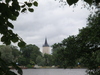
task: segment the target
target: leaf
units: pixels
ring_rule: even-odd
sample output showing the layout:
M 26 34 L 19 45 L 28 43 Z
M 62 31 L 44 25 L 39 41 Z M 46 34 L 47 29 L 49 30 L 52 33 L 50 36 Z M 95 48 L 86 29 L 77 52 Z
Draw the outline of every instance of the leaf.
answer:
M 20 41 L 18 44 L 19 47 L 23 47 L 27 44 L 23 41 Z
M 15 64 L 17 63 L 12 63 L 14 62 L 11 63 L 13 67 L 17 70 L 20 75 L 22 75 L 23 74 L 22 69 L 18 67 L 19 66 Z
M 9 39 L 4 42 L 6 45 L 10 45 L 11 43 L 11 41 Z
M 78 0 L 67 0 L 67 3 L 70 5 L 74 4 L 78 2 Z
M 16 36 L 11 37 L 12 39 L 11 38 L 12 42 L 14 42 L 14 43 L 18 41 L 20 39 Z
M 13 24 L 8 21 L 7 24 L 9 27 L 13 29 L 14 28 Z
M 15 72 L 9 71 L 6 73 L 9 75 L 17 75 Z
M 21 12 L 24 12 L 28 9 L 25 8 L 23 8 Z
M 12 0 L 12 7 L 16 10 L 20 10 L 20 6 L 18 0 Z
M 17 17 L 13 15 L 13 16 L 10 17 L 11 20 L 16 20 L 17 18 Z
M 38 6 L 38 4 L 35 0 L 33 3 L 34 6 Z
M 11 0 L 6 0 L 7 5 Z
M 19 16 L 19 12 L 17 11 L 12 13 L 17 17 Z
M 20 7 L 24 8 L 25 6 L 25 4 Z
M 29 11 L 32 12 L 35 10 L 32 8 L 28 8 Z
M 86 2 L 90 5 L 92 4 L 93 0 L 83 0 Z
M 32 5 L 32 3 L 27 3 L 26 5 L 29 7 L 33 6 Z
M 2 36 L 1 39 L 1 40 L 3 43 L 6 38 L 6 36 Z

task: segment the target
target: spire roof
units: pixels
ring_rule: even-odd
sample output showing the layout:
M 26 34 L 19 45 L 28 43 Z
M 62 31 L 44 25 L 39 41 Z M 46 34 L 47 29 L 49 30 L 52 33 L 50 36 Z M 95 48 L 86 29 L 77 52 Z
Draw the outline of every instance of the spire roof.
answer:
M 49 47 L 48 43 L 47 42 L 47 38 L 45 38 L 45 42 L 43 46 L 44 47 Z

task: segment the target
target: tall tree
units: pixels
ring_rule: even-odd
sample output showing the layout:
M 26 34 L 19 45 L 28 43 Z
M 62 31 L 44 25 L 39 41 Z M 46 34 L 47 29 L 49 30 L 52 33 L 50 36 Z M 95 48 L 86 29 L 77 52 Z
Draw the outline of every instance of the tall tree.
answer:
M 63 67 L 66 68 L 66 67 L 74 67 L 75 66 L 78 64 L 76 62 L 77 57 L 79 57 L 79 55 L 78 55 L 78 46 L 77 45 L 76 37 L 75 36 L 70 36 L 62 41 L 61 44 L 60 43 L 57 45 L 55 44 L 53 45 L 54 48 L 53 49 L 55 50 L 55 52 L 53 52 L 53 55 L 55 59 L 55 62 L 57 65 L 60 65 L 60 67 Z M 56 47 L 58 47 L 57 49 Z M 60 45 L 58 46 L 58 45 Z M 56 46 L 56 47 L 55 47 Z
M 84 28 L 80 30 L 80 33 L 78 35 L 78 40 L 82 43 L 79 45 L 81 48 L 81 52 L 83 52 L 83 54 L 82 55 L 86 58 L 82 61 L 85 61 L 83 62 L 88 64 L 86 65 L 89 69 L 89 73 L 94 73 L 89 75 L 99 75 L 100 73 L 98 69 L 99 63 L 97 59 L 98 59 L 98 57 L 100 50 L 100 37 L 99 39 L 100 35 L 100 13 L 98 10 L 97 13 L 96 11 L 94 15 L 90 15 L 88 19 L 87 27 Z M 90 71 L 93 70 L 92 72 Z
M 79 30 L 79 34 L 75 37 L 76 36 L 70 36 L 66 39 L 65 39 L 61 42 L 60 47 L 58 46 L 59 49 L 57 49 L 57 44 L 54 44 L 53 49 L 54 51 L 53 51 L 53 55 L 54 55 L 56 59 L 54 60 L 58 61 L 56 60 L 60 61 L 61 59 L 62 63 L 61 65 L 64 64 L 68 64 L 63 66 L 64 67 L 65 67 L 69 65 L 70 66 L 74 66 L 77 61 L 78 58 L 79 60 L 79 62 L 84 65 L 84 66 L 88 68 L 88 71 L 87 71 L 89 75 L 98 75 L 100 74 L 100 70 L 98 68 L 100 61 L 98 60 L 100 60 L 99 56 L 100 52 L 100 11 L 96 11 L 98 12 L 95 12 L 95 14 L 90 15 L 87 21 L 87 26 Z M 54 52 L 55 51 L 56 51 L 56 55 Z M 57 59 L 58 58 L 60 59 Z
M 22 56 L 25 58 L 27 63 L 26 62 L 26 66 L 28 64 L 30 64 L 30 60 L 35 62 L 36 64 L 36 60 L 37 56 L 39 56 L 40 55 L 41 57 L 41 53 L 39 49 L 36 45 L 28 44 L 30 45 L 27 45 L 19 50 L 22 52 Z
M 14 58 L 12 54 L 12 48 L 11 50 L 10 46 L 1 45 L 0 47 L 1 57 L 3 59 L 7 62 L 12 62 L 13 58 Z

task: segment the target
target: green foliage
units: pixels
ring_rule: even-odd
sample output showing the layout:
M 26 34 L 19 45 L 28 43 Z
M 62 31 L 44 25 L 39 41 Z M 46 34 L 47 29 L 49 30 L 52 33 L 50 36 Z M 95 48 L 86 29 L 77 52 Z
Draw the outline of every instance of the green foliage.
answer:
M 12 63 L 7 63 L 9 62 L 3 60 L 0 55 L 0 75 L 18 75 L 9 69 L 11 68 L 8 67 L 9 65 L 10 64 L 12 67 L 16 69 L 18 74 L 22 75 L 23 73 L 21 69 L 22 68 L 20 68 L 15 64 L 17 63 L 10 62 Z
M 41 52 L 40 52 L 38 47 L 35 45 L 30 44 L 28 45 L 24 46 L 26 47 L 20 48 L 20 50 L 22 53 L 22 55 L 19 59 L 19 64 L 21 65 L 25 65 L 32 64 L 33 66 L 36 62 L 36 58 L 38 57 L 39 54 L 41 57 Z M 33 61 L 33 64 L 32 63 Z
M 34 9 L 30 7 L 34 6 L 38 6 L 38 3 L 36 1 L 32 1 L 32 0 L 28 2 L 24 2 L 21 4 L 19 4 L 18 0 L 4 0 L 6 1 L 1 1 L 0 4 L 0 34 L 2 35 L 1 39 L 1 43 L 2 42 L 7 45 L 11 44 L 11 42 L 15 42 L 14 43 L 18 42 L 18 46 L 21 47 L 26 45 L 26 43 L 18 36 L 19 35 L 13 32 L 14 26 L 11 22 L 10 20 L 15 21 L 16 21 L 16 20 L 19 15 L 20 11 L 22 12 L 26 12 L 28 9 L 29 12 L 33 12 L 34 10 Z
M 2 59 L 6 61 L 11 62 L 13 58 L 12 52 L 12 48 L 11 50 L 10 46 L 1 45 L 0 47 L 1 57 Z
M 70 5 L 74 4 L 78 2 L 78 0 L 66 0 L 69 5 Z
M 60 65 L 60 67 L 65 67 L 63 68 L 70 67 L 74 67 L 78 65 L 77 63 L 79 62 L 81 64 L 79 64 L 80 66 L 88 68 L 87 73 L 90 75 L 99 75 L 100 73 L 100 69 L 97 67 L 100 66 L 100 11 L 96 11 L 94 15 L 90 15 L 88 18 L 87 26 L 79 30 L 79 34 L 76 36 L 70 36 L 62 41 L 61 43 L 55 44 L 51 47 L 53 47 L 53 53 L 54 61 L 55 65 Z
M 32 68 L 32 65 L 29 64 L 25 67 L 29 68 Z
M 82 0 L 85 2 L 89 4 L 90 5 L 95 3 L 97 6 L 100 2 L 99 0 Z M 66 0 L 69 5 L 71 5 L 76 3 L 80 0 Z
M 45 66 L 52 66 L 53 64 L 53 62 L 52 55 L 48 54 L 44 54 L 43 57 L 45 60 Z
M 31 8 L 27 9 L 31 12 L 33 12 L 35 10 Z
M 28 64 L 27 63 L 26 61 L 27 61 L 25 57 L 21 56 L 18 58 L 18 63 L 20 66 L 24 66 Z
M 35 0 L 33 3 L 34 6 L 38 6 L 38 4 Z
M 78 52 L 77 47 L 78 49 L 77 45 L 76 38 L 75 36 L 70 36 L 66 39 L 65 39 L 60 43 L 57 44 L 59 45 L 55 44 L 52 46 L 54 47 L 53 50 L 57 49 L 56 50 L 56 51 L 53 52 L 53 57 L 55 58 L 54 63 L 55 61 L 55 65 L 59 65 L 61 67 L 68 68 L 66 67 L 71 67 L 71 68 L 77 65 L 76 62 L 76 60 L 78 56 L 77 54 Z M 56 46 L 56 47 L 55 48 L 55 46 Z
M 36 64 L 40 66 L 45 66 L 45 60 L 42 56 L 38 56 L 36 59 Z
M 20 51 L 18 51 L 17 47 L 8 45 L 9 46 L 1 45 L 0 46 L 1 58 L 6 61 L 10 62 L 14 61 L 12 62 L 17 62 L 18 58 L 20 55 L 21 54 Z
M 27 44 L 23 41 L 20 41 L 18 44 L 19 47 L 22 47 L 26 45 Z
M 90 5 L 92 4 L 93 0 L 83 0 L 86 2 Z

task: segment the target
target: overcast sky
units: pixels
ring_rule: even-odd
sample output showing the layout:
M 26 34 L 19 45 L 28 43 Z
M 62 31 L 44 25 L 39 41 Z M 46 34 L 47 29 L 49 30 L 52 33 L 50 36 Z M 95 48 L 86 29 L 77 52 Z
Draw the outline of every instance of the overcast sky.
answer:
M 86 8 L 81 9 L 82 5 L 80 1 L 78 4 L 79 5 L 74 8 L 73 7 L 73 6 L 70 7 L 67 5 L 63 7 L 58 1 L 52 0 L 38 0 L 38 7 L 34 7 L 34 13 L 29 13 L 31 12 L 24 13 L 19 16 L 16 22 L 13 22 L 14 26 L 15 24 L 14 32 L 19 34 L 19 36 L 23 38 L 24 41 L 28 44 L 34 44 L 38 46 L 40 49 L 44 43 L 45 37 L 47 37 L 48 43 L 50 46 L 54 44 L 55 43 L 61 42 L 64 38 L 66 38 L 70 35 L 76 35 L 78 34 L 78 30 L 81 29 L 81 28 L 86 26 L 86 20 L 87 22 L 86 18 L 88 18 L 89 12 Z

